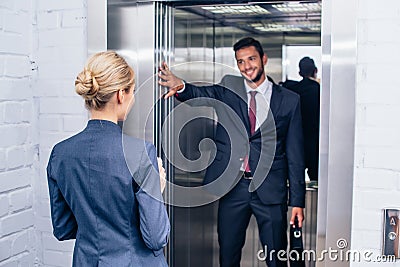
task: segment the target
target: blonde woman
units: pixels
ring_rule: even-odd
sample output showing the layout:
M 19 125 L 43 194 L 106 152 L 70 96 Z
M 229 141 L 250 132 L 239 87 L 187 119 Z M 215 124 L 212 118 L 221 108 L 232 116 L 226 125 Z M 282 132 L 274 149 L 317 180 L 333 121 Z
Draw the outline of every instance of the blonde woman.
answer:
M 73 266 L 167 266 L 162 248 L 167 244 L 170 227 L 168 216 L 162 201 L 159 171 L 155 147 L 147 142 L 124 135 L 116 122 L 124 120 L 134 101 L 134 92 L 135 78 L 133 70 L 119 54 L 109 51 L 95 54 L 89 58 L 82 72 L 78 74 L 75 83 L 76 92 L 84 98 L 86 107 L 90 112 L 90 118 L 85 129 L 76 135 L 55 145 L 51 153 L 47 170 L 53 228 L 55 237 L 59 240 L 76 239 L 73 258 Z M 124 155 L 123 141 L 127 151 Z

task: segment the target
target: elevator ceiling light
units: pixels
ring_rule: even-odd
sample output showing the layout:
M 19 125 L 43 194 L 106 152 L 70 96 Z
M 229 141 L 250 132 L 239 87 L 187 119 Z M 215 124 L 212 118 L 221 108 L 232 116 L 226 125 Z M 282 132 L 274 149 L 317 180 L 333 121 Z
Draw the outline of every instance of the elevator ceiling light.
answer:
M 238 5 L 235 5 L 231 6 L 205 6 L 201 8 L 203 9 L 213 13 L 220 14 L 241 15 L 245 14 L 249 15 L 270 14 L 271 13 L 267 10 L 257 5 L 251 6 L 252 5 L 246 6 Z
M 289 3 L 278 4 L 272 5 L 272 7 L 284 13 L 313 13 L 317 12 L 320 13 L 321 11 L 321 2 L 315 3 L 305 3 L 291 2 L 287 2 Z
M 266 32 L 316 32 L 320 31 L 320 25 L 318 24 L 303 24 L 299 23 L 293 24 L 284 24 L 270 23 L 266 24 L 262 23 L 254 23 L 249 25 L 253 27 L 253 28 L 259 31 Z

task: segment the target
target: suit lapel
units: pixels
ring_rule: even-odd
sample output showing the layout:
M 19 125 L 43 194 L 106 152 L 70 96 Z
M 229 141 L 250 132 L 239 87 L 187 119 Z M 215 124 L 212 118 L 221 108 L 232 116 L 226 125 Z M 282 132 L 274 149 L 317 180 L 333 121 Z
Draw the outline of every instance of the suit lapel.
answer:
M 281 92 L 281 88 L 277 85 L 273 83 L 272 90 L 271 98 L 270 103 L 270 107 L 269 109 L 267 118 L 261 125 L 253 135 L 253 136 L 259 134 L 262 127 L 263 129 L 267 124 L 271 122 L 271 116 L 275 119 L 281 106 L 282 96 Z
M 280 107 L 281 107 L 282 97 L 281 90 L 280 86 L 273 84 L 272 91 L 271 99 L 270 104 L 270 111 L 273 113 L 274 117 L 275 117 L 278 112 Z
M 246 90 L 243 82 L 242 84 L 242 88 L 238 93 L 240 97 L 239 100 L 239 104 L 243 121 L 245 125 L 246 131 L 247 129 L 248 134 L 250 134 L 250 124 L 248 112 L 248 111 L 247 95 Z

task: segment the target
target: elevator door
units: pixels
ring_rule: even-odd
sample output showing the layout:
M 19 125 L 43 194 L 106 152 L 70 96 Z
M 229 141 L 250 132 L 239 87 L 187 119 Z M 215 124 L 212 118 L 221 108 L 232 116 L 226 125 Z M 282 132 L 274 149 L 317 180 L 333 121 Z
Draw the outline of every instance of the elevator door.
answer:
M 202 0 L 202 6 L 185 6 L 189 1 L 175 1 L 173 6 L 154 1 L 123 1 L 111 0 L 108 6 L 108 39 L 107 48 L 116 50 L 125 56 L 136 71 L 136 95 L 137 100 L 128 120 L 124 124 L 124 131 L 156 144 L 159 156 L 163 158 L 169 182 L 165 194 L 171 225 L 170 242 L 165 251 L 169 266 L 184 267 L 219 267 L 217 225 L 218 199 L 198 202 L 198 194 L 184 193 L 185 202 L 179 201 L 182 196 L 179 189 L 196 188 L 202 185 L 206 167 L 216 151 L 212 140 L 214 134 L 217 118 L 212 108 L 204 106 L 190 106 L 183 104 L 172 98 L 166 101 L 161 98 L 165 90 L 158 85 L 156 73 L 161 63 L 166 60 L 175 74 L 186 81 L 202 85 L 218 83 L 225 74 L 240 75 L 237 70 L 232 45 L 239 39 L 246 36 L 251 36 L 260 40 L 269 57 L 266 71 L 277 83 L 282 76 L 282 44 L 293 39 L 295 35 L 280 33 L 265 33 L 256 22 L 251 26 L 249 13 L 237 13 L 240 8 L 244 12 L 252 12 L 256 20 L 262 20 L 267 15 L 261 12 L 274 12 L 272 7 L 265 5 L 261 8 L 256 4 L 216 6 L 212 0 L 207 4 Z M 251 217 L 242 254 L 241 266 L 246 267 L 266 266 L 256 257 L 261 248 L 255 219 Z M 319 42 L 320 32 L 297 36 L 302 44 L 307 43 L 314 44 Z M 179 157 L 185 158 L 191 164 L 177 164 Z M 305 243 L 312 246 L 313 239 L 307 239 Z M 313 195 L 312 199 L 316 200 L 315 190 L 309 190 Z M 227 20 L 237 16 L 237 23 Z M 310 212 L 316 209 L 310 202 Z M 314 229 L 309 228 L 306 232 L 314 233 Z M 221 12 L 233 12 L 230 14 L 221 15 Z

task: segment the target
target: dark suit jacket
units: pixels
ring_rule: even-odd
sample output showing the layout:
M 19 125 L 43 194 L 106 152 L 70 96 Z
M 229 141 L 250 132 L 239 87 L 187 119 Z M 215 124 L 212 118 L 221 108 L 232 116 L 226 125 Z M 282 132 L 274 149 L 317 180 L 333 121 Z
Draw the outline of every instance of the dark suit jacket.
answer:
M 240 169 L 243 163 L 243 159 L 249 151 L 249 162 L 254 182 L 260 182 L 254 186 L 263 204 L 277 204 L 288 203 L 288 190 L 287 185 L 289 181 L 289 206 L 304 207 L 305 201 L 305 189 L 303 143 L 299 96 L 282 87 L 273 84 L 269 115 L 267 119 L 255 133 L 251 136 L 248 114 L 247 96 L 242 77 L 228 75 L 223 78 L 220 85 L 215 85 L 198 87 L 187 83 L 184 91 L 176 95 L 177 99 L 197 105 L 210 105 L 215 108 L 218 118 L 218 122 L 214 139 L 217 149 L 215 157 L 206 172 L 204 180 L 205 184 L 212 183 L 217 187 L 227 185 L 231 189 L 241 176 Z
M 166 210 L 162 202 L 156 199 L 162 199 L 154 145 L 123 135 L 120 127 L 112 122 L 103 120 L 90 120 L 86 128 L 78 134 L 55 145 L 51 153 L 47 170 L 53 228 L 55 237 L 59 240 L 76 239 L 73 260 L 73 266 L 167 266 L 162 250 L 167 243 L 170 226 Z M 146 184 L 147 188 L 138 186 L 138 184 Z M 154 195 L 149 196 L 150 189 Z
M 319 83 L 308 78 L 304 78 L 300 82 L 288 80 L 282 86 L 287 88 L 300 95 L 302 122 L 304 138 L 305 155 L 306 165 L 307 168 L 312 168 L 310 179 L 317 180 L 318 170 L 319 146 L 319 131 L 320 109 L 320 87 Z M 310 176 L 310 169 L 309 174 Z

